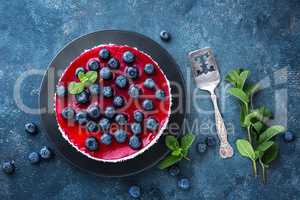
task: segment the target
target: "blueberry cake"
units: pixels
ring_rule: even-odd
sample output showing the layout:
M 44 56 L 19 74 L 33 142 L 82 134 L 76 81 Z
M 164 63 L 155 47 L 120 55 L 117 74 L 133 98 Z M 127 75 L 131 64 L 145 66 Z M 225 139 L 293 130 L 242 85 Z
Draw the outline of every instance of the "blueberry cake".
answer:
M 61 76 L 56 87 L 55 100 L 55 111 L 59 129 L 63 137 L 75 148 L 80 152 L 88 157 L 99 161 L 110 162 L 117 162 L 131 159 L 142 153 L 151 147 L 159 139 L 167 125 L 171 110 L 171 95 L 169 82 L 163 72 L 155 61 L 148 55 L 131 46 L 107 44 L 108 45 L 100 45 L 85 51 L 71 62 Z

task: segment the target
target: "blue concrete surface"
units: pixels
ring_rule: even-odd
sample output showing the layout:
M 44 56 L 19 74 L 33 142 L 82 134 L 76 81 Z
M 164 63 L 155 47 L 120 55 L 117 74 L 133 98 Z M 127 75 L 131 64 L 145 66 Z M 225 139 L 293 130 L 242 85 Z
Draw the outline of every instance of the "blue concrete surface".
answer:
M 300 126 L 299 120 L 300 88 L 300 2 L 296 0 L 268 0 L 264 1 L 230 0 L 173 0 L 157 1 L 135 0 L 120 1 L 74 0 L 17 0 L 7 1 L 1 0 L 0 7 L 0 137 L 0 162 L 13 159 L 16 163 L 16 173 L 9 177 L 0 172 L 0 200 L 11 199 L 75 199 L 130 199 L 127 191 L 130 184 L 140 184 L 143 193 L 141 199 L 172 199 L 176 200 L 193 199 L 222 199 L 237 200 L 268 199 L 295 200 L 300 198 L 300 156 L 300 139 L 286 145 L 280 137 L 280 158 L 273 164 L 268 172 L 269 181 L 267 185 L 262 185 L 259 179 L 252 177 L 249 161 L 236 154 L 231 160 L 222 160 L 218 157 L 216 148 L 211 148 L 203 155 L 198 155 L 194 144 L 190 154 L 192 161 L 180 163 L 181 176 L 190 177 L 192 185 L 190 191 L 181 191 L 176 187 L 177 178 L 169 176 L 167 172 L 153 168 L 136 176 L 120 179 L 111 179 L 95 177 L 80 171 L 67 163 L 58 156 L 54 159 L 36 166 L 30 166 L 26 156 L 32 151 L 40 149 L 44 145 L 52 146 L 46 139 L 43 131 L 35 136 L 28 136 L 23 129 L 24 122 L 33 121 L 40 124 L 38 115 L 26 113 L 19 109 L 14 99 L 15 83 L 25 71 L 35 69 L 39 73 L 43 73 L 53 56 L 69 41 L 81 35 L 101 29 L 122 29 L 135 31 L 146 35 L 162 44 L 176 59 L 187 82 L 190 96 L 196 87 L 190 77 L 190 71 L 187 53 L 198 48 L 208 46 L 213 48 L 223 75 L 235 67 L 243 67 L 251 69 L 252 73 L 251 81 L 263 80 L 271 85 L 262 91 L 256 100 L 257 104 L 267 103 L 276 114 L 275 121 L 285 123 L 284 110 L 288 112 L 287 122 L 288 128 L 299 136 Z M 221 97 L 221 107 L 227 125 L 230 129 L 230 142 L 246 134 L 239 128 L 238 108 L 234 99 L 225 94 L 226 85 L 223 81 L 218 93 Z M 194 131 L 200 139 L 205 134 L 214 134 L 210 127 L 214 120 L 210 101 L 204 92 L 196 91 L 203 97 L 190 106 L 199 105 L 201 113 L 192 108 L 188 118 L 190 127 L 194 119 L 198 119 L 201 126 Z M 21 97 L 26 105 L 36 108 L 41 75 L 35 75 L 25 80 L 21 87 Z M 172 33 L 172 41 L 168 43 L 160 42 L 159 33 L 163 28 Z

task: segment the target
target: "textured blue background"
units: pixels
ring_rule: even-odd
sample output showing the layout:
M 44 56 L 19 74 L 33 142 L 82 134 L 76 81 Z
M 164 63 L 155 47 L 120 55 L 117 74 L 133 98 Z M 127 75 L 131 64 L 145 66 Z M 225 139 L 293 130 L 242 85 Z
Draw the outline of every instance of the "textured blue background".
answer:
M 286 88 L 288 93 L 288 128 L 298 134 L 300 130 L 299 118 L 300 74 L 300 0 L 279 0 L 259 1 L 235 0 L 205 0 L 201 1 L 183 0 L 148 1 L 144 0 L 112 1 L 80 0 L 1 0 L 0 7 L 0 161 L 15 159 L 17 168 L 15 174 L 9 177 L 0 172 L 0 199 L 130 199 L 127 193 L 128 185 L 139 184 L 143 191 L 142 199 L 253 199 L 300 199 L 300 167 L 300 144 L 299 139 L 287 145 L 279 138 L 281 150 L 280 157 L 269 170 L 269 183 L 263 186 L 259 180 L 252 177 L 249 161 L 236 154 L 231 160 L 222 160 L 218 157 L 216 148 L 211 148 L 203 155 L 198 155 L 194 144 L 191 153 L 192 161 L 181 163 L 182 176 L 191 177 L 192 187 L 188 192 L 179 190 L 176 185 L 177 179 L 169 176 L 167 172 L 153 168 L 139 175 L 122 179 L 105 179 L 86 174 L 71 166 L 58 156 L 49 162 L 44 162 L 37 166 L 31 166 L 27 160 L 28 153 L 39 149 L 43 145 L 50 145 L 43 132 L 33 137 L 28 136 L 23 129 L 24 122 L 33 121 L 40 125 L 39 116 L 26 114 L 18 108 L 13 98 L 13 92 L 16 81 L 24 71 L 32 69 L 45 70 L 52 57 L 69 41 L 81 35 L 101 29 L 122 29 L 135 31 L 146 35 L 162 44 L 176 59 L 187 82 L 191 84 L 188 90 L 192 92 L 196 85 L 190 81 L 189 66 L 187 53 L 200 47 L 209 46 L 213 48 L 223 75 L 231 69 L 240 66 L 250 68 L 253 73 L 251 79 L 257 81 L 266 77 L 271 86 L 260 93 L 256 101 L 267 103 L 273 111 L 277 109 L 277 120 L 281 122 L 285 120 L 281 111 L 285 109 L 285 95 Z M 231 141 L 244 136 L 244 132 L 240 129 L 237 115 L 239 111 L 233 98 L 226 96 L 223 90 L 219 90 L 223 114 L 228 126 L 235 128 L 230 137 Z M 21 97 L 26 105 L 37 108 L 38 90 L 41 80 L 41 75 L 27 78 L 22 87 Z M 214 119 L 211 112 L 198 112 L 192 109 L 191 113 L 188 117 L 190 124 L 193 119 L 198 119 L 202 127 L 194 131 L 201 137 L 205 134 L 214 134 L 206 125 L 212 123 Z M 163 29 L 170 31 L 174 39 L 169 43 L 162 43 L 159 38 L 159 32 Z M 194 103 L 204 110 L 212 110 L 209 98 L 203 98 Z M 206 96 L 205 92 L 197 91 L 197 95 Z M 275 101 L 276 91 L 279 94 Z M 226 86 L 223 82 L 221 89 Z

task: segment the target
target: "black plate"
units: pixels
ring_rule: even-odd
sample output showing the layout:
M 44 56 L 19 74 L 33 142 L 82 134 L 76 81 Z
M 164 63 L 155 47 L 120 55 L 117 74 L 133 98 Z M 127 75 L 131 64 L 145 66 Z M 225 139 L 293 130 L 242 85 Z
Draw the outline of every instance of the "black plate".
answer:
M 78 152 L 63 138 L 58 129 L 53 106 L 53 98 L 55 85 L 57 84 L 60 74 L 69 64 L 74 59 L 82 52 L 97 45 L 110 43 L 127 45 L 136 47 L 148 54 L 157 62 L 164 72 L 170 82 L 177 82 L 181 88 L 182 93 L 182 97 L 172 97 L 172 110 L 179 107 L 180 110 L 172 112 L 169 123 L 177 123 L 181 128 L 185 115 L 185 92 L 184 81 L 180 72 L 178 66 L 174 60 L 165 49 L 163 49 L 160 45 L 149 38 L 140 34 L 134 32 L 115 30 L 105 30 L 88 34 L 78 38 L 65 46 L 56 56 L 49 65 L 48 69 L 43 78 L 40 91 L 39 102 L 40 109 L 46 108 L 47 112 L 41 113 L 41 118 L 42 124 L 48 136 L 56 148 L 67 161 L 80 168 L 96 175 L 110 177 L 119 177 L 132 175 L 138 173 L 155 165 L 168 153 L 168 149 L 164 146 L 164 136 L 159 139 L 159 141 L 148 150 L 135 158 L 127 161 L 116 163 L 106 163 L 93 160 Z M 171 94 L 178 94 L 178 87 L 171 86 Z

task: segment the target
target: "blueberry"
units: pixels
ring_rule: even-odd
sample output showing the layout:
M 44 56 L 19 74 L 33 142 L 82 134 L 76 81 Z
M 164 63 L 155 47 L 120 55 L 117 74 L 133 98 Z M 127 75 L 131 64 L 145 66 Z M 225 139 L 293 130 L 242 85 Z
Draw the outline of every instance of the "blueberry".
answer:
M 100 129 L 103 131 L 107 131 L 110 127 L 110 123 L 109 119 L 105 118 L 102 118 L 99 123 Z
M 67 89 L 62 85 L 60 85 L 56 87 L 56 93 L 58 97 L 63 97 L 67 95 Z
M 4 173 L 9 174 L 13 174 L 15 170 L 15 168 L 14 161 L 5 161 L 2 165 L 2 169 Z
M 78 113 L 77 111 L 75 118 L 78 123 L 78 124 L 83 126 L 87 124 L 88 120 L 88 113 L 85 111 L 79 111 Z
M 190 187 L 190 182 L 188 178 L 182 178 L 178 180 L 178 184 L 177 182 L 179 188 L 185 190 L 189 189 Z
M 110 53 L 106 48 L 102 48 L 99 52 L 99 56 L 101 59 L 106 60 L 110 58 Z
M 126 125 L 127 123 L 127 117 L 123 114 L 117 114 L 115 118 L 115 121 L 120 125 Z
M 207 146 L 215 146 L 216 144 L 216 139 L 212 136 L 208 136 L 206 139 Z
M 201 142 L 197 144 L 197 149 L 199 153 L 204 153 L 207 149 L 207 145 L 204 143 Z
M 110 67 L 112 69 L 118 69 L 120 65 L 119 61 L 115 58 L 111 58 L 108 62 L 108 67 Z
M 99 95 L 101 91 L 100 85 L 96 84 L 93 84 L 89 86 L 89 91 L 91 95 Z
M 139 97 L 140 93 L 140 88 L 139 87 L 135 85 L 131 85 L 128 91 L 129 96 L 135 99 L 137 99 Z
M 75 97 L 76 101 L 80 104 L 84 104 L 88 102 L 89 100 L 90 94 L 86 91 L 85 90 L 80 93 L 75 95 Z
M 98 142 L 96 138 L 94 137 L 88 137 L 85 141 L 85 145 L 88 150 L 93 151 L 94 151 L 98 150 Z
M 69 107 L 65 107 L 62 111 L 62 117 L 67 120 L 73 120 L 75 116 L 75 112 L 74 109 L 73 109 Z
M 103 96 L 107 98 L 109 98 L 113 96 L 113 89 L 109 86 L 105 86 L 104 88 L 103 86 L 103 90 L 102 93 L 103 91 Z
M 117 142 L 120 143 L 124 143 L 126 141 L 127 137 L 127 133 L 122 129 L 118 129 L 114 132 L 114 136 Z
M 170 167 L 168 171 L 170 175 L 174 177 L 178 175 L 179 175 L 180 171 L 180 168 L 176 165 L 174 165 Z
M 125 63 L 129 63 L 128 64 L 133 62 L 135 60 L 135 56 L 132 52 L 128 51 L 127 51 L 123 53 L 122 57 Z
M 115 108 L 111 106 L 110 106 L 106 107 L 106 108 L 104 113 L 107 118 L 112 119 L 114 117 L 115 113 Z
M 79 67 L 75 70 L 75 74 L 77 78 L 78 77 L 80 73 L 85 73 L 85 69 L 83 67 Z
M 164 41 L 168 41 L 172 38 L 171 37 L 170 33 L 164 30 L 160 32 L 160 38 Z
M 126 72 L 127 77 L 132 79 L 136 79 L 138 76 L 139 75 L 138 70 L 136 67 L 130 66 L 131 67 L 127 67 Z
M 101 111 L 100 107 L 97 105 L 90 105 L 87 109 L 88 116 L 92 119 L 98 119 L 100 117 Z
M 292 142 L 295 138 L 293 133 L 289 131 L 287 131 L 283 134 L 283 138 L 285 142 Z
M 151 118 L 147 118 L 146 121 L 146 128 L 151 131 L 155 131 L 158 127 L 159 124 L 158 123 L 153 117 L 149 117 Z
M 134 185 L 130 187 L 128 191 L 129 195 L 134 198 L 139 198 L 141 195 L 141 190 L 139 186 Z
M 137 110 L 135 111 L 134 112 L 134 120 L 137 122 L 142 122 L 144 118 L 144 115 L 141 111 Z
M 102 135 L 100 139 L 101 144 L 103 144 L 107 145 L 111 144 L 112 140 L 112 138 L 111 134 L 107 133 L 106 133 L 102 134 Z
M 36 134 L 38 132 L 38 128 L 37 128 L 36 124 L 35 124 L 31 122 L 30 123 L 26 123 L 25 126 L 25 131 L 30 134 Z
M 112 78 L 112 74 L 111 70 L 107 67 L 103 67 L 100 71 L 100 77 L 105 80 L 110 80 Z
M 135 122 L 131 124 L 130 127 L 133 134 L 137 135 L 141 133 L 142 132 L 142 128 L 141 124 L 140 124 L 136 122 Z
M 145 99 L 142 104 L 143 108 L 147 111 L 149 111 L 153 110 L 154 106 L 152 100 L 146 99 Z
M 154 79 L 148 78 L 144 81 L 144 86 L 148 89 L 154 89 L 155 87 L 155 82 L 152 80 Z
M 97 132 L 99 129 L 99 127 L 97 123 L 93 121 L 89 121 L 88 123 L 87 121 L 86 128 L 89 132 Z
M 165 92 L 164 91 L 159 89 L 160 90 L 156 90 L 155 95 L 156 98 L 160 100 L 164 100 L 166 95 L 165 96 Z
M 46 160 L 51 158 L 52 154 L 51 150 L 47 147 L 45 146 L 41 148 L 39 153 L 41 158 L 45 159 Z
M 38 153 L 37 152 L 33 152 L 29 154 L 28 158 L 31 164 L 35 164 L 39 163 L 40 159 L 40 157 Z
M 153 65 L 154 64 L 149 64 L 151 63 L 147 64 L 144 66 L 144 71 L 145 73 L 150 75 L 154 73 L 155 69 Z
M 93 59 L 88 62 L 88 66 L 89 70 L 93 71 L 97 71 L 100 67 L 100 64 L 97 60 Z
M 123 97 L 121 96 L 115 96 L 113 100 L 113 104 L 114 106 L 119 108 L 123 106 L 125 103 L 125 101 Z
M 125 88 L 127 86 L 128 82 L 127 77 L 123 75 L 119 75 L 116 79 L 115 81 L 116 85 L 120 88 Z

